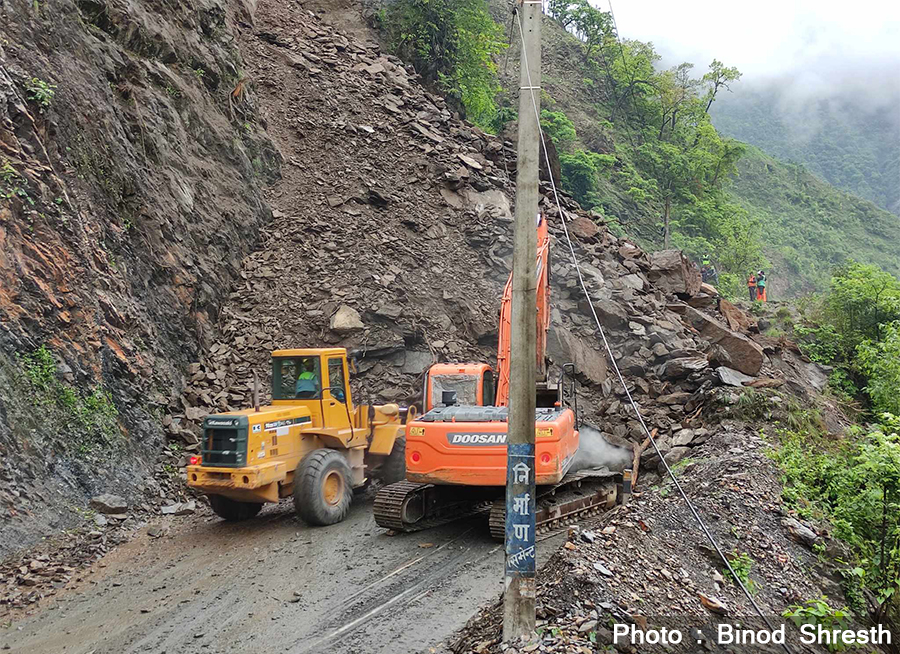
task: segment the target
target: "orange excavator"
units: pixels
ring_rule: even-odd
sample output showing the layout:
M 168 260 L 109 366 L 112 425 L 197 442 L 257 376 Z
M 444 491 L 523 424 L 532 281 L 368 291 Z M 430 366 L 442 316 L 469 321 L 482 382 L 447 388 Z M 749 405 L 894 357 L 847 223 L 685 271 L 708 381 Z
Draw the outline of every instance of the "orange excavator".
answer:
M 502 540 L 505 532 L 505 489 L 507 477 L 507 423 L 509 390 L 512 278 L 510 274 L 501 302 L 496 385 L 491 367 L 485 363 L 435 364 L 429 370 L 424 384 L 422 404 L 424 413 L 406 425 L 406 480 L 386 486 L 377 493 L 374 507 L 376 523 L 396 531 L 416 531 L 479 513 L 489 513 L 492 536 Z M 550 381 L 545 348 L 550 321 L 549 237 L 545 216 L 537 219 L 537 382 L 535 426 L 536 528 L 541 531 L 610 507 L 616 500 L 616 474 L 605 469 L 570 472 L 579 444 L 577 405 L 573 364 L 565 364 L 556 382 Z

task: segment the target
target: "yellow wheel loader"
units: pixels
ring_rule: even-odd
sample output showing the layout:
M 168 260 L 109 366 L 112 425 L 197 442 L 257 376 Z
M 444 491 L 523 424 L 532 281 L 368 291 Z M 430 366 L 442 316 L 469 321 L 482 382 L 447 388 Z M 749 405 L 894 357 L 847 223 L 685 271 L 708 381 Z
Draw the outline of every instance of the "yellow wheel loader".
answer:
M 345 348 L 279 350 L 272 353 L 272 404 L 260 407 L 256 397 L 253 409 L 210 415 L 204 419 L 201 455 L 192 457 L 186 471 L 188 485 L 208 495 L 212 509 L 223 519 L 234 521 L 254 517 L 266 502 L 275 502 L 292 495 L 296 511 L 303 520 L 312 525 L 329 525 L 344 520 L 349 510 L 354 490 L 365 486 L 371 474 L 391 483 L 405 478 L 404 425 L 408 411 L 395 404 L 353 406 L 348 379 L 348 356 Z

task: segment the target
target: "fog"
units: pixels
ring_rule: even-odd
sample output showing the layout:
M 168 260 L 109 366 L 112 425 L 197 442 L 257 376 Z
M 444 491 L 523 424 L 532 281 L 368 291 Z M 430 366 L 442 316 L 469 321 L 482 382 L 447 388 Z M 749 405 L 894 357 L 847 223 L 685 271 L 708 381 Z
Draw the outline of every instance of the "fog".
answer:
M 781 87 L 781 102 L 787 112 L 812 100 L 848 99 L 865 111 L 881 108 L 900 100 L 900 3 L 866 0 L 847 4 L 829 0 L 763 0 L 753 3 L 722 2 L 718 0 L 694 0 L 688 4 L 658 0 L 645 0 L 641 2 L 613 2 L 612 6 L 621 37 L 653 42 L 667 66 L 687 61 L 695 64 L 698 74 L 702 74 L 713 58 L 738 68 L 745 76 L 731 88 L 735 94 L 772 86 Z M 594 5 L 608 11 L 610 0 L 591 0 Z

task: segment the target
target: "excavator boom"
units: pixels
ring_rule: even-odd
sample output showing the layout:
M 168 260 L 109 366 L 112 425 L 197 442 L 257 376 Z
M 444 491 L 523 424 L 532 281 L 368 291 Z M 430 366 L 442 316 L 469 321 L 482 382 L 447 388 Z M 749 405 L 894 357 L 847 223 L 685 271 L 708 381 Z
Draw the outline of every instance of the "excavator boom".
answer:
M 549 255 L 550 238 L 546 219 L 541 213 L 537 218 L 537 244 L 536 276 L 537 290 L 537 336 L 536 340 L 537 378 L 539 382 L 546 381 L 547 374 L 546 357 L 547 334 L 550 323 Z M 501 304 L 499 327 L 496 406 L 508 406 L 510 374 L 511 326 L 512 294 L 512 273 L 505 286 Z

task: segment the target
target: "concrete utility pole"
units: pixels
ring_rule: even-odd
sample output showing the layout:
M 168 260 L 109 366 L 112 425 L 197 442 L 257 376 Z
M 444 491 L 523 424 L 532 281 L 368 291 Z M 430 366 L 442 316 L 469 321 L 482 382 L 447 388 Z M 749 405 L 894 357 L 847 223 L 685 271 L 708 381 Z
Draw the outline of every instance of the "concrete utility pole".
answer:
M 506 517 L 506 553 L 503 639 L 508 640 L 532 634 L 535 627 L 535 476 L 536 337 L 537 325 L 536 286 L 536 264 L 539 176 L 539 123 L 541 51 L 540 46 L 541 0 L 518 0 L 517 17 L 524 41 L 520 61 L 520 97 L 518 119 L 518 152 L 512 290 Z

